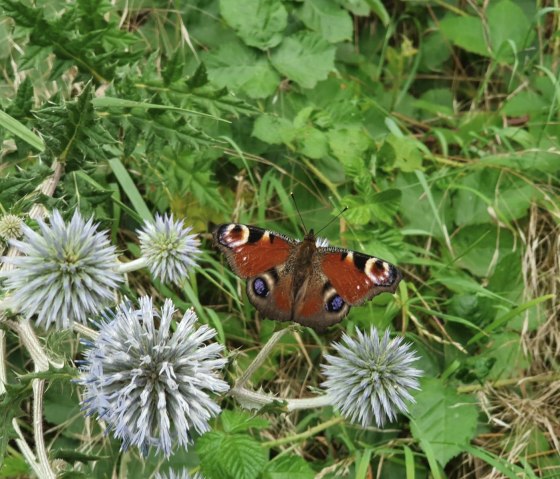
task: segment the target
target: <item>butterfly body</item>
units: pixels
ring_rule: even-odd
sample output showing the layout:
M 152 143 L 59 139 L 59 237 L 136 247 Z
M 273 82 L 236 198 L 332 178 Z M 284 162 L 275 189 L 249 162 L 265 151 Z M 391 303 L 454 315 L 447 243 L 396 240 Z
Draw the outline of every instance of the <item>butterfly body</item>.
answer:
M 301 242 L 284 235 L 253 226 L 232 223 L 219 226 L 214 233 L 215 244 L 224 252 L 233 271 L 242 278 L 247 280 L 247 296 L 259 312 L 271 319 L 283 321 L 293 321 L 317 329 L 323 329 L 340 321 L 348 314 L 351 306 L 357 306 L 381 292 L 394 292 L 402 276 L 395 266 L 378 258 L 340 248 L 318 246 L 313 230 L 309 231 Z

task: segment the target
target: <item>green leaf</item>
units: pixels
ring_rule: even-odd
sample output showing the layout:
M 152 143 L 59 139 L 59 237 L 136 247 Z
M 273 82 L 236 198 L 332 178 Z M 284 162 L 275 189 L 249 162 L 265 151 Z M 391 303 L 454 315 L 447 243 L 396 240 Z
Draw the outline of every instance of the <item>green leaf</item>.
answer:
M 226 21 L 237 33 L 240 37 L 247 45 L 259 48 L 263 50 L 271 48 L 279 44 L 282 39 L 282 33 L 287 25 L 287 12 L 280 0 L 220 0 L 220 10 L 222 15 Z
M 0 109 L 0 128 L 4 128 L 27 143 L 34 148 L 41 152 L 46 148 L 42 140 L 24 125 L 20 122 Z
M 153 217 L 142 196 L 138 190 L 132 178 L 122 163 L 119 158 L 109 159 L 109 164 L 114 174 L 126 195 L 127 195 L 140 219 L 143 220 L 152 220 Z
M 433 452 L 436 459 L 441 466 L 445 466 L 450 459 L 465 450 L 476 432 L 478 412 L 473 400 L 467 396 L 457 394 L 454 389 L 446 386 L 438 379 L 426 378 L 421 381 L 421 391 L 415 395 L 416 402 L 411 409 L 411 430 L 413 435 L 420 443 L 421 447 L 428 446 Z
M 278 71 L 304 88 L 313 88 L 318 81 L 326 79 L 329 73 L 334 69 L 335 47 L 331 45 L 315 33 L 306 32 L 296 34 L 286 38 L 278 48 L 272 53 L 271 62 Z
M 347 127 L 334 130 L 330 130 L 327 134 L 330 148 L 334 156 L 340 160 L 344 166 L 348 174 L 352 176 L 356 176 L 361 174 L 365 164 L 364 158 L 367 151 L 373 144 L 371 139 L 363 128 L 357 127 Z
M 454 45 L 471 52 L 484 56 L 490 56 L 489 49 L 485 42 L 484 37 L 483 25 L 480 18 L 471 16 L 458 16 L 448 15 L 440 21 L 440 30 Z
M 261 115 L 256 120 L 253 129 L 252 135 L 257 138 L 269 144 L 287 144 L 291 142 L 295 135 L 296 131 L 291 122 L 285 118 L 271 115 Z
M 526 44 L 529 39 L 528 34 L 532 29 L 531 23 L 520 6 L 511 0 L 501 0 L 497 2 L 491 2 L 487 12 L 487 18 L 490 37 L 494 57 L 500 61 L 504 62 L 508 62 L 512 60 L 514 56 L 514 52 L 509 42 L 514 42 L 517 53 L 524 49 Z
M 269 426 L 269 422 L 265 419 L 250 414 L 250 413 L 243 411 L 238 411 L 224 410 L 220 416 L 221 423 L 226 433 L 236 433 L 246 431 L 252 428 L 259 429 L 263 429 Z
M 330 43 L 336 43 L 351 39 L 353 31 L 352 20 L 348 12 L 344 10 L 331 0 L 305 0 L 303 6 L 298 12 L 298 16 L 308 28 L 321 34 L 322 37 Z
M 462 228 L 453 238 L 453 245 L 457 256 L 460 257 L 457 261 L 458 264 L 469 271 L 473 274 L 480 277 L 487 277 L 492 275 L 497 260 L 501 258 L 513 250 L 514 244 L 514 239 L 511 232 L 508 230 L 498 228 L 494 225 L 473 225 Z
M 302 154 L 313 159 L 320 159 L 326 157 L 328 154 L 328 141 L 325 133 L 315 128 L 307 126 L 297 131 L 296 141 Z
M 253 50 L 238 42 L 229 42 L 220 46 L 219 50 L 208 53 L 203 57 L 207 67 L 208 75 L 213 84 L 221 88 L 226 87 L 231 90 L 242 92 L 251 98 L 265 98 L 273 94 L 280 82 L 280 77 L 270 64 L 266 57 L 260 56 Z
M 398 137 L 391 133 L 386 138 L 384 143 L 380 149 L 378 155 L 381 159 L 382 164 L 387 165 L 388 170 L 397 169 L 406 172 L 412 172 L 422 168 L 422 156 L 415 139 L 408 137 Z
M 250 436 L 245 434 L 228 434 L 217 431 L 212 431 L 205 434 L 197 440 L 196 449 L 201 461 L 202 471 L 206 479 L 256 479 L 263 470 L 268 460 L 268 450 Z
M 276 458 L 267 465 L 262 475 L 262 479 L 313 479 L 315 476 L 315 472 L 301 456 L 291 455 L 284 455 Z

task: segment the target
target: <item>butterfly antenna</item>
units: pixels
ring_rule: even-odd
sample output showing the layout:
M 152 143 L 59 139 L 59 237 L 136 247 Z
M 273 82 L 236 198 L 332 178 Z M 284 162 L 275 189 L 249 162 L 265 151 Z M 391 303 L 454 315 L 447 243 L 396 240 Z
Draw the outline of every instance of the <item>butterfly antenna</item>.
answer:
M 296 202 L 294 193 L 292 192 L 291 191 L 290 195 L 293 201 L 297 212 L 300 218 L 304 232 L 307 236 L 307 232 L 308 233 L 305 225 L 301 214 Z
M 316 236 L 322 231 L 325 229 L 336 220 L 346 211 L 348 210 L 348 207 L 346 206 L 333 218 L 322 228 L 316 233 Z

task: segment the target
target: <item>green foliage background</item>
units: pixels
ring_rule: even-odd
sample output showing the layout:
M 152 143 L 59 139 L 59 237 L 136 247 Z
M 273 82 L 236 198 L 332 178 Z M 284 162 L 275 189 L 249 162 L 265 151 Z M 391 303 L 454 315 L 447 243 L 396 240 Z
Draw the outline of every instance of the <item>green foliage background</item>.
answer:
M 237 378 L 273 332 L 286 326 L 257 318 L 234 277 L 210 245 L 211 225 L 234 220 L 301 237 L 301 226 L 288 194 L 293 190 L 307 227 L 320 228 L 345 204 L 348 213 L 322 233 L 333 243 L 382 257 L 400 266 L 406 277 L 395 297 L 382 294 L 321 337 L 306 329 L 286 340 L 254 378 L 254 386 L 296 398 L 319 386 L 321 353 L 344 330 L 390 327 L 405 334 L 418 351 L 425 375 L 410 414 L 384 430 L 366 430 L 337 420 L 331 408 L 283 415 L 273 410 L 252 417 L 229 399 L 213 430 L 164 464 L 155 455 L 142 460 L 135 450 L 119 454 L 119 447 L 79 413 L 77 388 L 63 378 L 52 378 L 45 400 L 49 455 L 64 459 L 67 477 L 149 477 L 156 468 L 198 467 L 207 478 L 393 478 L 492 477 L 545 477 L 559 477 L 560 333 L 557 322 L 559 188 L 560 10 L 556 1 L 528 0 L 382 2 L 378 0 L 239 0 L 167 2 L 80 0 L 73 2 L 0 0 L 1 127 L 0 200 L 2 211 L 25 215 L 34 203 L 92 214 L 111 230 L 125 257 L 139 253 L 131 232 L 156 211 L 170 211 L 189 220 L 207 242 L 202 267 L 185 288 L 169 289 L 145 276 L 132 279 L 130 289 L 172 298 L 182 308 L 194 306 L 202 320 L 215 327 L 233 354 L 228 375 Z M 15 414 L 26 414 L 25 375 L 3 400 L 3 424 Z M 16 446 L 9 442 L 0 477 L 26 476 L 28 469 Z M 64 174 L 52 199 L 35 192 L 55 161 L 64 165 Z M 47 336 L 48 344 L 69 358 L 77 357 L 75 338 L 58 333 Z M 26 361 L 12 335 L 10 360 L 14 373 L 24 374 Z M 22 410 L 5 407 L 16 399 Z

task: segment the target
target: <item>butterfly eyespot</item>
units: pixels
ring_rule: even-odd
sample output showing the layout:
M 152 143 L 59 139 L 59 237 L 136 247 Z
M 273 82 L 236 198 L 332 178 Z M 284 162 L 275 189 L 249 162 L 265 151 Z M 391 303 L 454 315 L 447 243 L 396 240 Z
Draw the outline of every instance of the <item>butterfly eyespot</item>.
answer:
M 332 312 L 338 312 L 343 308 L 345 303 L 343 299 L 338 295 L 335 295 L 327 301 L 325 307 L 327 311 Z
M 270 291 L 265 281 L 261 278 L 256 278 L 253 283 L 253 290 L 256 295 L 262 297 L 266 297 L 269 293 Z

